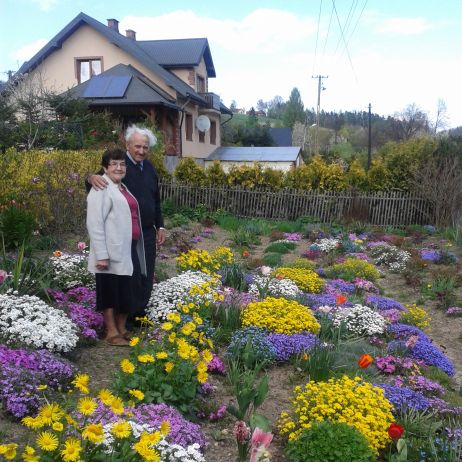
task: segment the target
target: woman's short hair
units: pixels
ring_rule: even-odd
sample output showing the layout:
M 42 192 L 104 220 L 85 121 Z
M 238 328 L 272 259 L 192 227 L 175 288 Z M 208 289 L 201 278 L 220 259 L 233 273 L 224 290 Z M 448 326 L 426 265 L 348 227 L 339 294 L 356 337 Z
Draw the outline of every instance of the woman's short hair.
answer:
M 130 125 L 126 130 L 125 135 L 125 139 L 127 143 L 128 143 L 131 137 L 136 133 L 146 137 L 148 139 L 149 147 L 151 148 L 156 145 L 157 141 L 157 139 L 153 133 L 152 132 L 152 131 L 146 128 L 141 128 L 135 125 Z
M 101 165 L 107 169 L 111 160 L 125 160 L 126 153 L 122 149 L 116 148 L 112 149 L 109 149 L 104 152 L 102 156 Z

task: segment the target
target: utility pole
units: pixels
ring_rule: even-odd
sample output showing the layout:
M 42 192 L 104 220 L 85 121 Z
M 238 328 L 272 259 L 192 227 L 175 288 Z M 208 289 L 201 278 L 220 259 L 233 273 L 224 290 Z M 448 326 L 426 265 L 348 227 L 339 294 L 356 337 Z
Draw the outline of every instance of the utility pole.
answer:
M 370 167 L 371 167 L 372 147 L 371 128 L 371 103 L 369 103 L 368 108 L 369 109 L 368 116 L 368 152 L 367 169 L 369 172 Z
M 317 108 L 316 119 L 315 140 L 315 154 L 319 154 L 319 134 L 320 112 L 320 100 L 321 90 L 325 89 L 322 84 L 322 79 L 328 78 L 328 76 L 316 75 L 318 76 L 312 76 L 312 78 L 318 79 L 318 89 Z

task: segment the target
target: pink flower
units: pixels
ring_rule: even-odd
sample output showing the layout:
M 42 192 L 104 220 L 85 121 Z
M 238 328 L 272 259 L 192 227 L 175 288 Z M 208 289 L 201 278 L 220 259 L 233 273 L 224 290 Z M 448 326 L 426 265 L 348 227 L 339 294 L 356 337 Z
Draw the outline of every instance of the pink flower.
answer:
M 79 251 L 82 251 L 86 249 L 87 247 L 86 243 L 84 242 L 79 241 L 77 244 L 77 247 Z
M 269 453 L 266 451 L 271 442 L 273 438 L 273 434 L 270 432 L 265 432 L 259 428 L 257 426 L 252 434 L 251 443 L 251 453 L 250 462 L 256 462 L 270 459 L 269 458 Z
M 249 440 L 250 436 L 250 429 L 246 424 L 244 421 L 237 421 L 235 424 L 233 429 L 233 433 L 236 438 L 238 442 L 243 443 Z
M 0 270 L 0 284 L 2 284 L 5 280 L 7 277 L 7 272 L 4 270 Z
M 416 335 L 411 335 L 408 339 L 405 344 L 407 348 L 413 348 L 416 344 L 418 340 L 418 336 Z
M 261 266 L 260 269 L 260 271 L 263 276 L 267 276 L 271 274 L 272 270 L 272 268 L 268 266 Z

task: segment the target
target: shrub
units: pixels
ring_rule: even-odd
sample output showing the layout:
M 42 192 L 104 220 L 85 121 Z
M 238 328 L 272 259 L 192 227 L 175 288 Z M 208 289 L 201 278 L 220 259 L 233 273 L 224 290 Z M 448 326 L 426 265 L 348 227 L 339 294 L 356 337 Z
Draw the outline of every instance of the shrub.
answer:
M 268 253 L 270 254 L 265 254 L 263 257 L 263 264 L 267 266 L 273 267 L 277 267 L 281 265 L 282 263 L 282 255 L 278 253 Z
M 411 325 L 415 326 L 424 331 L 428 330 L 430 327 L 430 322 L 431 318 L 428 313 L 423 308 L 419 308 L 415 303 L 410 305 L 406 305 L 406 310 L 402 313 L 400 318 L 400 322 Z
M 341 422 L 321 421 L 323 422 L 315 423 L 310 429 L 304 429 L 297 439 L 288 443 L 287 451 L 290 461 L 295 462 L 304 462 L 308 460 L 312 462 L 372 462 L 376 460 L 373 452 L 369 447 L 366 438 L 355 428 Z
M 221 164 L 219 160 L 214 160 L 212 164 L 205 170 L 206 179 L 206 183 L 213 186 L 221 186 L 227 184 L 227 176 L 223 169 Z
M 6 249 L 16 249 L 23 243 L 27 244 L 30 240 L 35 226 L 35 220 L 33 214 L 18 203 L 12 203 L 2 210 L 0 207 L 0 234 L 3 238 Z
M 307 259 L 303 258 L 296 258 L 296 259 L 290 262 L 286 263 L 286 267 L 302 269 L 307 270 L 314 270 L 316 266 L 313 262 Z
M 310 310 L 306 307 L 294 301 L 290 301 L 283 298 L 266 297 L 263 301 L 249 303 L 244 309 L 242 313 L 242 326 L 253 326 L 265 328 L 271 331 L 288 334 L 305 332 L 318 333 L 320 326 Z
M 347 258 L 345 262 L 332 265 L 332 266 L 326 269 L 326 275 L 330 278 L 340 278 L 345 280 L 351 282 L 356 278 L 362 278 L 371 281 L 377 280 L 381 275 L 374 265 L 363 260 L 350 258 Z
M 287 278 L 293 281 L 303 291 L 307 292 L 316 293 L 320 292 L 324 284 L 321 278 L 313 271 L 296 268 L 282 267 L 275 270 L 274 275 L 279 278 Z
M 282 436 L 288 436 L 289 440 L 293 441 L 300 437 L 303 430 L 310 428 L 318 421 L 326 420 L 342 422 L 347 422 L 365 436 L 369 446 L 376 453 L 390 441 L 387 431 L 394 418 L 391 412 L 392 406 L 385 397 L 382 389 L 362 380 L 358 377 L 352 378 L 344 376 L 338 379 L 331 378 L 326 382 L 309 382 L 303 387 L 297 386 L 294 390 L 294 397 L 292 401 L 293 408 L 291 412 L 282 412 L 278 425 Z
M 175 169 L 174 174 L 175 177 L 179 182 L 198 186 L 205 184 L 206 180 L 205 174 L 203 169 L 195 162 L 193 158 L 188 157 L 182 159 L 179 163 Z
M 264 251 L 266 253 L 276 253 L 285 254 L 296 248 L 296 244 L 292 242 L 273 242 L 266 247 Z

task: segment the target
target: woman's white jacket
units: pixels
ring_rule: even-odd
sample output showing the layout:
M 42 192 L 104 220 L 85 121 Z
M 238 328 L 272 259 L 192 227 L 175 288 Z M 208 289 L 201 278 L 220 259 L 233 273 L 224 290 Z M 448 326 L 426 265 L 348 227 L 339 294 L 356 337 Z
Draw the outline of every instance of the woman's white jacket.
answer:
M 87 228 L 90 239 L 90 246 L 88 266 L 89 271 L 95 273 L 110 273 L 118 275 L 133 275 L 133 265 L 131 256 L 132 234 L 132 221 L 130 209 L 126 199 L 117 186 L 107 175 L 102 175 L 108 183 L 107 188 L 100 190 L 91 189 L 87 197 Z M 143 238 L 142 234 L 136 245 L 142 274 L 146 275 L 146 267 Z M 109 269 L 101 271 L 96 268 L 96 260 L 109 259 Z M 138 217 L 140 216 L 138 207 Z

